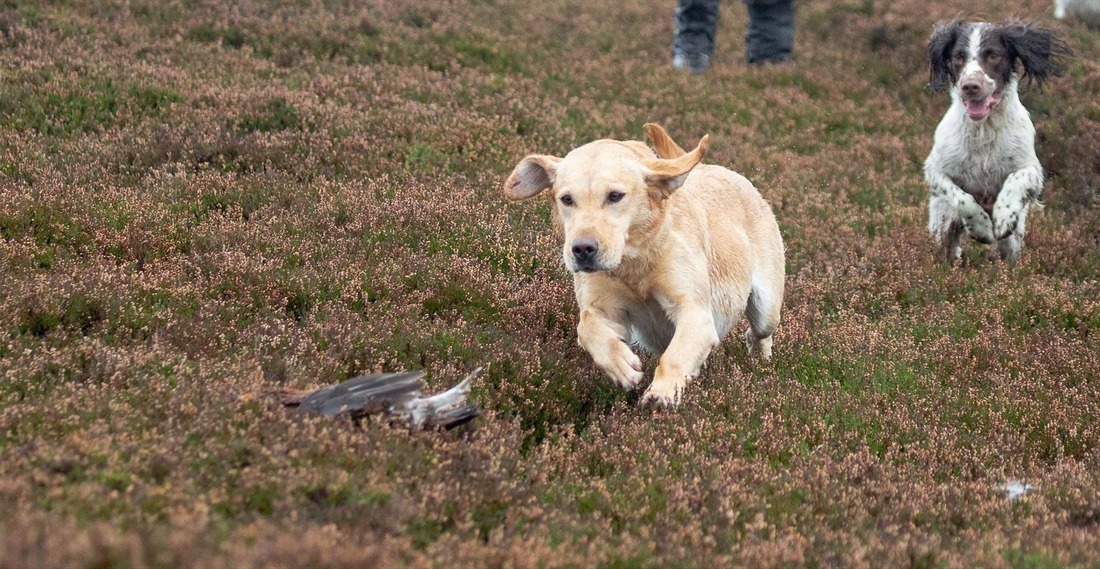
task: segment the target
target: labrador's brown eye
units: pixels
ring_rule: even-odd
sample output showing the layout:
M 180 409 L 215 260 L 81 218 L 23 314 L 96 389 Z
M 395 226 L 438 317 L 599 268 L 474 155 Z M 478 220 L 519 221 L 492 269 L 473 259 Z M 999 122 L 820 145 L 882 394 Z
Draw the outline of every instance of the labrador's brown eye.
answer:
M 560 199 L 561 203 L 566 206 L 572 206 L 574 203 L 573 198 L 569 195 L 563 195 Z
M 621 192 L 610 192 L 607 198 L 609 202 L 614 203 L 621 201 L 625 195 Z

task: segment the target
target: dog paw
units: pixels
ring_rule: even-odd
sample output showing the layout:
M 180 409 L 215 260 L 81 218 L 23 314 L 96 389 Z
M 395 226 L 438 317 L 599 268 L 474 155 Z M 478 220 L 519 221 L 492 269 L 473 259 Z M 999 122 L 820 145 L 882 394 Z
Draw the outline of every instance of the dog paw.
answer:
M 968 207 L 960 208 L 960 213 L 966 232 L 975 240 L 985 244 L 990 244 L 994 242 L 993 224 L 988 214 L 975 203 L 973 203 L 973 207 Z
M 994 207 L 994 213 L 995 225 L 994 229 L 996 238 L 1000 240 L 1008 237 L 1015 232 L 1019 224 L 1019 211 L 1006 207 L 1002 208 Z
M 673 409 L 679 404 L 684 387 L 684 382 L 662 381 L 655 380 L 646 391 L 641 400 L 640 406 L 658 409 Z
M 597 363 L 616 384 L 629 391 L 634 389 L 643 380 L 642 362 L 623 340 L 615 339 L 611 344 L 607 360 Z
M 745 334 L 745 340 L 749 356 L 758 358 L 765 362 L 770 361 L 772 353 L 772 336 L 761 338 L 757 337 L 750 327 Z

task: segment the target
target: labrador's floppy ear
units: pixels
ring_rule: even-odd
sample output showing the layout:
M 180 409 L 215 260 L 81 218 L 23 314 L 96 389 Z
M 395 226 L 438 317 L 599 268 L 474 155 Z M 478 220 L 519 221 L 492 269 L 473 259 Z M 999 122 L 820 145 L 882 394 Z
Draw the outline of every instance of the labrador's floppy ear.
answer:
M 529 155 L 519 162 L 505 182 L 503 188 L 503 193 L 507 199 L 517 201 L 531 198 L 553 185 L 555 179 L 557 165 L 561 162 L 561 158 L 547 155 Z
M 678 158 L 686 153 L 668 134 L 658 123 L 646 123 L 643 128 L 646 136 L 652 143 L 659 157 L 666 159 Z
M 660 199 L 666 199 L 683 184 L 691 170 L 699 163 L 706 154 L 709 144 L 709 135 L 705 135 L 694 149 L 676 158 L 647 160 L 643 164 L 647 170 L 645 174 L 646 183 L 654 194 Z

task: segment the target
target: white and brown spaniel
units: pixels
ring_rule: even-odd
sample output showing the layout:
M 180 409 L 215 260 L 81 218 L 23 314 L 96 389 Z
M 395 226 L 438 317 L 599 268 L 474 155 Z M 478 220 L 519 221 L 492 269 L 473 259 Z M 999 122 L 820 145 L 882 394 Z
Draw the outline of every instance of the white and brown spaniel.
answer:
M 925 177 L 930 188 L 929 229 L 949 261 L 961 256 L 960 240 L 964 231 L 979 243 L 997 243 L 1001 258 L 1014 261 L 1022 248 L 1028 209 L 1038 202 L 1045 178 L 1034 148 L 1035 130 L 1026 108 L 1021 103 L 1017 92 L 1021 77 L 1041 85 L 1050 78 L 1062 75 L 1062 59 L 1072 53 L 1060 36 L 1052 30 L 1010 20 L 1001 26 L 988 23 L 953 21 L 936 25 L 928 45 L 932 92 L 950 88 L 952 103 L 936 129 L 933 148 L 925 163 Z

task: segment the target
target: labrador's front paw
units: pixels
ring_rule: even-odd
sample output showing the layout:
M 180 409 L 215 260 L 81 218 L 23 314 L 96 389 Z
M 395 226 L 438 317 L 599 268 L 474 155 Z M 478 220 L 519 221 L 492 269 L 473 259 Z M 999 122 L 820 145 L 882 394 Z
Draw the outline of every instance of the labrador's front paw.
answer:
M 686 381 L 682 381 L 678 382 L 665 380 L 657 380 L 655 379 L 643 396 L 640 403 L 644 407 L 649 407 L 661 409 L 673 409 L 679 404 Z
M 599 367 L 619 386 L 629 391 L 634 389 L 643 378 L 642 362 L 626 343 L 620 339 L 614 339 L 609 342 L 608 353 L 599 355 L 593 354 L 594 359 Z

